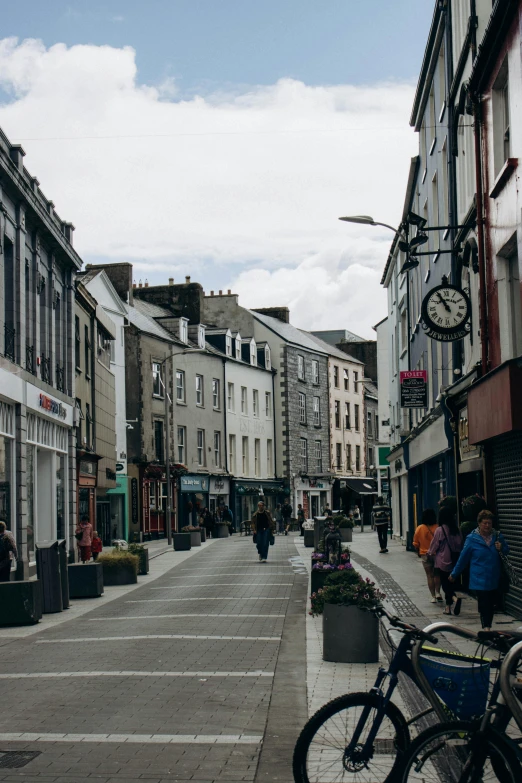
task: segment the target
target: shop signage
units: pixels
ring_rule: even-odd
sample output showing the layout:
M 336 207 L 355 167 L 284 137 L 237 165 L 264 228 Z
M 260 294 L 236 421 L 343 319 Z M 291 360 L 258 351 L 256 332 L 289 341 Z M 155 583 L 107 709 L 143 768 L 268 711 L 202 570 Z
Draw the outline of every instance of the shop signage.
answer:
M 459 422 L 458 433 L 460 457 L 461 461 L 464 461 L 481 457 L 481 447 L 469 443 L 469 432 L 468 413 L 467 406 L 459 411 Z
M 180 486 L 181 492 L 209 492 L 209 478 L 204 476 L 182 476 L 180 479 Z
M 93 476 L 96 475 L 96 463 L 91 462 L 83 460 L 81 460 L 79 469 L 80 473 Z
M 229 479 L 224 477 L 210 477 L 209 490 L 210 494 L 223 495 L 229 495 Z
M 138 489 L 138 482 L 136 478 L 131 478 L 131 520 L 133 525 L 138 525 L 139 521 L 138 504 L 139 506 Z
M 116 472 L 121 472 L 125 469 L 125 465 L 123 463 L 119 462 L 117 462 L 115 468 L 116 466 Z
M 450 284 L 447 278 L 443 276 L 441 285 L 436 286 L 427 293 L 422 303 L 421 314 L 424 329 L 428 337 L 443 342 L 448 342 L 462 339 L 468 335 L 470 330 L 469 322 L 471 311 L 471 304 L 466 292 L 457 286 Z
M 64 407 L 61 403 L 43 394 L 39 394 L 39 398 L 38 401 L 39 407 L 48 412 L 60 417 L 60 418 L 65 419 L 67 415 L 66 409 Z
M 400 372 L 401 404 L 401 408 L 428 408 L 427 380 L 427 370 L 409 370 Z

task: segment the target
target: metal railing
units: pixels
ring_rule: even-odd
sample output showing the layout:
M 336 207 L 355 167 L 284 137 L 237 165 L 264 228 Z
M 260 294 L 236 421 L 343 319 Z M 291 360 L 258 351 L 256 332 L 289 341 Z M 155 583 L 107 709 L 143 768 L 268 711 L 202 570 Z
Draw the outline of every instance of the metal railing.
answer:
M 65 391 L 64 380 L 64 367 L 57 363 L 55 369 L 56 386 L 57 390 L 63 392 Z
M 46 358 L 43 354 L 41 357 L 41 363 L 40 367 L 41 373 L 41 380 L 49 384 L 52 384 L 51 371 L 51 358 Z
M 4 326 L 4 356 L 14 362 L 16 361 L 16 339 L 16 330 L 6 324 Z
M 36 370 L 35 363 L 35 353 L 34 346 L 26 345 L 26 370 L 35 375 Z

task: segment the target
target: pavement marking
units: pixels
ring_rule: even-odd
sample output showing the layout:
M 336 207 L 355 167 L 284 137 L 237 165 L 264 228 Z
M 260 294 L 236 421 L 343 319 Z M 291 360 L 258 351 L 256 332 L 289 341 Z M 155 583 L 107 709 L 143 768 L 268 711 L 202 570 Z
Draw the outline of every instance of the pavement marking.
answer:
M 128 616 L 88 618 L 89 622 L 111 621 L 118 620 L 127 620 L 131 621 L 138 620 L 184 618 L 216 617 L 235 618 L 240 618 L 247 620 L 250 618 L 274 618 L 285 619 L 285 614 L 219 614 L 181 613 L 179 614 L 147 615 L 148 616 Z
M 213 677 L 217 678 L 254 677 L 273 677 L 275 672 L 253 671 L 234 672 L 222 671 L 213 671 L 209 672 L 201 671 L 158 671 L 154 672 L 138 671 L 123 671 L 56 672 L 28 673 L 0 673 L 0 679 L 17 679 L 82 678 L 95 676 L 104 677 L 165 677 L 169 678 L 186 677 Z
M 113 641 L 154 639 L 171 640 L 175 639 L 180 640 L 191 640 L 195 639 L 210 640 L 244 640 L 267 641 L 281 641 L 281 636 L 246 636 L 224 635 L 175 634 L 163 635 L 150 634 L 146 635 L 117 636 L 101 637 L 83 637 L 59 639 L 41 640 L 36 640 L 35 644 L 55 644 L 85 642 Z
M 0 733 L 0 741 L 45 742 L 65 742 L 70 743 L 83 742 L 87 743 L 146 744 L 150 743 L 165 744 L 261 744 L 263 740 L 262 735 L 194 735 L 128 734 L 79 734 L 12 732 Z
M 126 603 L 158 602 L 201 601 L 245 601 L 249 600 L 254 601 L 271 601 L 276 600 L 285 601 L 289 601 L 289 597 L 258 597 L 229 596 L 225 597 L 204 597 L 192 598 L 194 597 L 180 598 L 152 599 L 141 599 L 126 601 Z
M 254 584 L 250 582 L 248 583 L 215 583 L 215 585 L 202 585 L 203 587 L 210 586 L 246 586 L 255 587 L 278 586 L 286 586 L 291 587 L 294 585 L 291 583 L 262 583 Z M 181 588 L 186 587 L 194 588 L 196 586 L 191 584 L 189 585 L 183 585 L 160 587 L 152 587 L 151 589 L 155 590 L 168 589 L 177 589 Z M 179 579 L 185 577 L 170 577 L 173 579 Z

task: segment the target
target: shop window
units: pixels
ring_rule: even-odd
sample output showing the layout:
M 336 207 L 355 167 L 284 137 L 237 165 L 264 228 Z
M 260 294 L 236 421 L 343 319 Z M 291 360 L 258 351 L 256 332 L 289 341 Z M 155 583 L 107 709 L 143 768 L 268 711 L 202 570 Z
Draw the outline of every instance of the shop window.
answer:
M 159 463 L 164 464 L 164 425 L 163 421 L 156 420 L 154 423 L 154 448 L 155 458 Z
M 316 472 L 320 474 L 323 470 L 322 459 L 322 444 L 320 440 L 316 440 L 315 443 L 314 454 L 315 458 Z
M 12 523 L 12 502 L 13 482 L 14 478 L 13 471 L 13 439 L 0 435 L 0 518 L 5 521 L 8 529 L 15 534 L 15 527 Z
M 178 460 L 181 464 L 185 464 L 185 460 L 186 440 L 186 428 L 183 426 L 178 426 L 177 429 L 178 456 Z
M 27 501 L 26 505 L 27 513 L 27 544 L 29 561 L 34 562 L 36 558 L 35 549 L 35 495 L 36 491 L 35 482 L 36 477 L 35 464 L 35 456 L 36 446 L 27 445 L 26 450 L 26 497 Z
M 153 387 L 153 396 L 163 398 L 162 366 L 160 362 L 153 362 L 152 365 Z
M 58 539 L 68 539 L 67 529 L 66 498 L 67 476 L 67 457 L 63 454 L 56 454 L 56 534 Z
M 197 458 L 199 466 L 204 467 L 205 465 L 205 431 L 202 429 L 197 429 Z

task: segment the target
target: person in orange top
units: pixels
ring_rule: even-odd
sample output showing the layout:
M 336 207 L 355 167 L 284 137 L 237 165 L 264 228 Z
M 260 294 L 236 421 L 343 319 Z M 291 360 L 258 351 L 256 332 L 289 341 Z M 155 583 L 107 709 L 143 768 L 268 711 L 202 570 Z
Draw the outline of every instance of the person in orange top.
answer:
M 93 531 L 92 550 L 92 556 L 94 561 L 96 561 L 99 554 L 102 552 L 103 548 L 102 540 L 99 536 L 97 531 Z
M 430 508 L 423 511 L 421 524 L 416 529 L 413 540 L 413 545 L 422 561 L 425 570 L 428 586 L 432 597 L 430 603 L 442 602 L 440 577 L 435 572 L 434 563 L 433 559 L 427 554 L 438 526 L 436 515 L 433 509 Z

